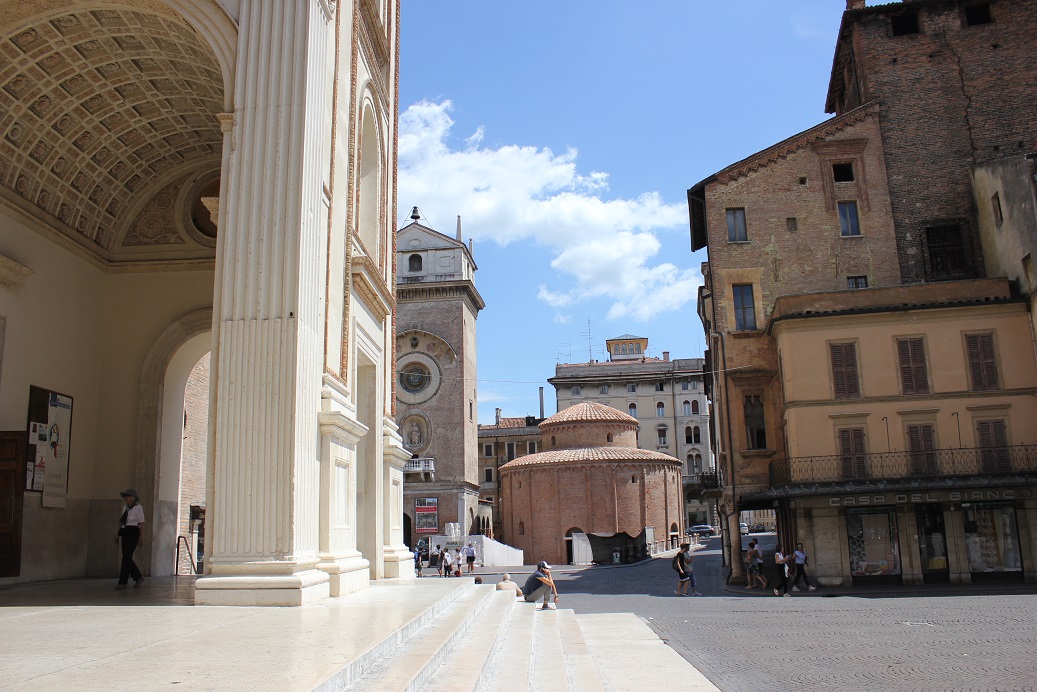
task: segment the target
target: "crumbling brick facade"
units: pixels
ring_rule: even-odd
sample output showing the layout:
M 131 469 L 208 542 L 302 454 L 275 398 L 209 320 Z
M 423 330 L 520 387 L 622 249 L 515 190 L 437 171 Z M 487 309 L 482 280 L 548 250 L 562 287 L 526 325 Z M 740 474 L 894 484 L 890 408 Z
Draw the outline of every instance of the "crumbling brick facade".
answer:
M 1034 101 L 1037 83 L 1037 4 L 1030 0 L 1002 0 L 986 3 L 945 0 L 919 0 L 848 10 L 843 17 L 826 108 L 838 115 L 873 100 L 880 101 L 882 133 L 893 215 L 896 220 L 899 261 L 904 283 L 985 275 L 969 175 L 971 166 L 1029 150 L 1034 145 L 1037 117 Z M 961 231 L 962 265 L 954 267 L 956 251 L 937 248 L 954 229 Z

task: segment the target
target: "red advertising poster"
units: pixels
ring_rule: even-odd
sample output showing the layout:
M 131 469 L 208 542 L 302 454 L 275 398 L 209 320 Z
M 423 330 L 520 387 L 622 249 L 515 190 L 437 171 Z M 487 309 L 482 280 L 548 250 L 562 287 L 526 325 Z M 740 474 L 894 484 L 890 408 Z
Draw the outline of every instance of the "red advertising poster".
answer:
M 438 523 L 438 498 L 415 498 L 415 529 L 416 533 L 436 534 L 439 530 Z

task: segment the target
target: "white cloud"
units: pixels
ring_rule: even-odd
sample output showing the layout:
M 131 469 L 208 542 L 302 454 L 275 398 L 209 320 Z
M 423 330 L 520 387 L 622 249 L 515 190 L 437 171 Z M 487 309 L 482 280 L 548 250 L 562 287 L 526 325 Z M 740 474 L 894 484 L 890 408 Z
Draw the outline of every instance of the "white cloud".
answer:
M 478 392 L 478 396 L 480 404 L 491 403 L 495 403 L 511 401 L 512 397 L 499 392 L 479 388 Z
M 514 145 L 482 146 L 485 134 L 483 126 L 463 140 L 463 148 L 452 148 L 449 143 L 453 121 L 449 115 L 451 101 L 436 103 L 425 101 L 412 105 L 401 115 L 399 146 L 399 197 L 407 205 L 418 203 L 426 217 L 438 222 L 462 214 L 466 236 L 503 245 L 517 241 L 530 241 L 555 255 L 551 265 L 559 274 L 560 290 L 540 285 L 537 298 L 553 308 L 565 308 L 594 297 L 611 299 L 610 317 L 648 320 L 661 312 L 676 310 L 693 298 L 700 279 L 698 272 L 668 263 L 650 264 L 661 247 L 656 231 L 684 230 L 687 212 L 683 204 L 667 204 L 657 192 L 647 192 L 633 199 L 607 199 L 609 174 L 599 171 L 579 172 L 575 148 L 558 155 L 549 149 Z

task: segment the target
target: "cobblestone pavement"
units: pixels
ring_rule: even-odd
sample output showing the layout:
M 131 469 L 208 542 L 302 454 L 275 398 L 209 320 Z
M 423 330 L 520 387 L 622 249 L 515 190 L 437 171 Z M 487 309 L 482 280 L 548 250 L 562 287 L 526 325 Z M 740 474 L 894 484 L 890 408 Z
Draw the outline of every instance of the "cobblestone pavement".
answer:
M 580 613 L 633 612 L 644 618 L 674 648 L 724 691 L 754 690 L 1037 690 L 1037 595 L 1027 594 L 866 597 L 854 596 L 824 597 L 825 590 L 783 598 L 761 595 L 759 591 L 742 594 L 725 592 L 717 539 L 696 555 L 694 566 L 702 598 L 674 596 L 675 579 L 667 557 L 629 568 L 588 570 L 559 574 L 560 605 Z

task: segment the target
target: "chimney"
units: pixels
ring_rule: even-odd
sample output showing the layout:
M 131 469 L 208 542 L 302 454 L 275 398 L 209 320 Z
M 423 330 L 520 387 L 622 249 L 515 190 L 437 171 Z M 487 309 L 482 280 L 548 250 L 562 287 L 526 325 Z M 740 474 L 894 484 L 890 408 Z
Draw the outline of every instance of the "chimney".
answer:
M 670 360 L 670 355 L 668 351 L 663 351 L 663 360 L 667 362 Z
M 495 411 L 495 423 L 496 425 L 500 425 L 501 421 L 501 417 L 502 411 L 500 408 L 496 408 Z
M 863 9 L 865 6 L 865 0 L 846 0 L 846 9 L 849 10 Z
M 544 387 L 540 385 L 539 390 L 539 397 L 540 409 L 539 416 L 542 421 L 545 417 L 544 402 Z
M 456 237 L 456 241 L 463 242 L 462 236 L 461 225 L 461 216 L 457 214 Z

